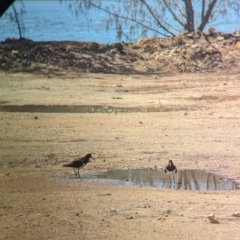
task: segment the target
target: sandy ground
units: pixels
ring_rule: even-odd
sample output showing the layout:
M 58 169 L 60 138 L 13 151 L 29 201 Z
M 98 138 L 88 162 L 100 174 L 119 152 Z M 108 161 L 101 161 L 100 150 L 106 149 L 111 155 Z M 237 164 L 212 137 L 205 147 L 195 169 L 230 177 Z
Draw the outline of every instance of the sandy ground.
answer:
M 166 165 L 169 158 L 173 159 L 179 169 L 203 169 L 216 172 L 240 183 L 240 94 L 240 74 L 193 74 L 171 75 L 152 74 L 144 75 L 117 75 L 65 73 L 53 76 L 48 76 L 25 74 L 8 74 L 0 72 L 0 105 L 22 105 L 26 104 L 47 105 L 94 105 L 128 107 L 149 107 L 159 109 L 159 112 L 127 112 L 91 113 L 40 113 L 0 112 L 0 189 L 0 239 L 137 239 L 141 240 L 154 239 L 240 239 L 239 234 L 240 218 L 231 216 L 240 210 L 240 191 L 190 191 L 136 186 L 132 187 L 122 186 L 106 186 L 106 180 L 96 179 L 66 179 L 61 176 L 74 173 L 62 167 L 63 164 L 91 152 L 96 159 L 84 168 L 80 173 L 94 173 L 112 169 L 117 169 L 141 167 L 151 168 L 156 165 L 161 168 Z M 214 214 L 220 223 L 212 225 L 206 217 L 210 214 Z

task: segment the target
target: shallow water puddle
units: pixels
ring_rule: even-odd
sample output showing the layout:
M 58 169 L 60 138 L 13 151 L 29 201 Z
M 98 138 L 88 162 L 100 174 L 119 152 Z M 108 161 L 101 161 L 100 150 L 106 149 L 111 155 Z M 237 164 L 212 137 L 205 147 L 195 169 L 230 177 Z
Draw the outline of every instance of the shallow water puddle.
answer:
M 82 175 L 81 178 L 91 178 L 106 179 L 110 180 L 106 185 L 116 185 L 135 186 L 139 186 L 146 187 L 148 186 L 160 188 L 184 189 L 187 190 L 198 190 L 202 191 L 209 190 L 213 191 L 220 190 L 236 190 L 240 188 L 237 183 L 228 179 L 222 177 L 213 173 L 200 170 L 179 170 L 175 177 L 175 181 L 170 181 L 167 175 L 164 171 L 151 170 L 147 169 L 129 169 L 127 170 L 110 170 L 106 172 L 92 175 Z M 65 175 L 64 179 L 70 177 Z M 73 174 L 70 178 L 74 178 Z
M 20 112 L 49 113 L 104 113 L 131 112 L 152 112 L 171 111 L 168 109 L 164 109 L 161 107 L 117 107 L 111 106 L 89 105 L 33 105 L 29 104 L 31 105 L 0 105 L 0 111 L 3 112 Z

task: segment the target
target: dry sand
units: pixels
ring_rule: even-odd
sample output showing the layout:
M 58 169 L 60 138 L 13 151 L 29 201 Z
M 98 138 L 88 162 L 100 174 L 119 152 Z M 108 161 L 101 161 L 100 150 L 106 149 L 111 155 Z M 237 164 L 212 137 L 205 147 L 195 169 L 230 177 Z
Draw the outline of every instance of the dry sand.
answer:
M 159 109 L 159 112 L 59 113 L 40 113 L 0 112 L 0 188 L 0 239 L 127 239 L 137 239 L 141 240 L 154 239 L 240 239 L 239 232 L 240 219 L 231 215 L 240 210 L 240 190 L 228 191 L 193 191 L 134 186 L 108 186 L 105 179 L 72 179 L 60 178 L 66 174 L 73 174 L 71 170 L 63 168 L 62 164 L 91 152 L 97 160 L 88 164 L 80 173 L 94 173 L 112 169 L 120 169 L 140 167 L 151 168 L 155 166 L 164 167 L 170 157 L 180 169 L 203 169 L 216 172 L 240 183 L 240 94 L 240 74 L 221 73 L 217 74 L 199 74 L 165 75 L 157 74 L 135 75 L 117 75 L 64 73 L 49 77 L 22 73 L 10 74 L 0 72 L 0 105 L 94 105 L 128 107 L 150 107 Z M 206 216 L 213 213 L 220 223 L 212 224 Z

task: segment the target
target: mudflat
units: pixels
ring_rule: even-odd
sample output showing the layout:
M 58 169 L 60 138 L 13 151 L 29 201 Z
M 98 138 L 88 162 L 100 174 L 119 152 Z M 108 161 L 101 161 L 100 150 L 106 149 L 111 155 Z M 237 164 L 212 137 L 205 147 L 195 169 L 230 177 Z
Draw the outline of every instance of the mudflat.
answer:
M 88 163 L 79 174 L 91 174 L 113 169 L 145 168 L 150 170 L 157 166 L 161 172 L 171 158 L 179 169 L 195 169 L 213 171 L 224 179 L 230 179 L 240 184 L 240 94 L 240 73 L 236 72 L 232 74 L 227 72 L 164 75 L 160 74 L 102 74 L 63 72 L 57 75 L 48 76 L 39 74 L 15 73 L 0 72 L 0 149 L 0 239 L 137 239 L 141 240 L 152 239 L 239 239 L 239 190 L 225 191 L 193 191 L 173 188 L 165 189 L 153 187 L 114 185 L 108 184 L 108 180 L 91 178 L 72 179 L 63 176 L 71 176 L 75 173 L 70 169 L 65 169 L 62 165 L 91 152 L 97 161 Z M 213 213 L 219 223 L 211 223 L 207 217 Z

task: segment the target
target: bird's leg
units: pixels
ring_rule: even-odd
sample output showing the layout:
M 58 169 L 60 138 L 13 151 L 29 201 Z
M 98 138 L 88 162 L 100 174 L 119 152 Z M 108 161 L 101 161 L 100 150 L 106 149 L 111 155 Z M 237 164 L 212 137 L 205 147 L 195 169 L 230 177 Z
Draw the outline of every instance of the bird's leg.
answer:
M 74 170 L 75 174 L 75 175 L 77 179 L 77 173 L 75 169 Z
M 79 180 L 80 178 L 79 168 L 78 170 Z

